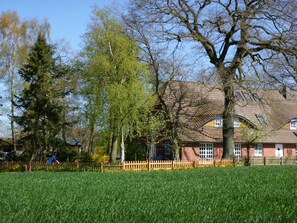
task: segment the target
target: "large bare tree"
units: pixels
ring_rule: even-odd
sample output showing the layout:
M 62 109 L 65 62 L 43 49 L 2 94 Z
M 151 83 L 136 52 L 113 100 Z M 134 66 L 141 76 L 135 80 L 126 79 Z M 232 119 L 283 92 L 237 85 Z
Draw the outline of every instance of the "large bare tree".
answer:
M 151 24 L 164 41 L 172 42 L 174 39 L 176 43 L 185 42 L 190 44 L 195 48 L 197 53 L 189 56 L 194 57 L 199 55 L 201 60 L 213 68 L 221 83 L 222 89 L 225 95 L 223 118 L 223 157 L 233 157 L 234 139 L 233 141 L 234 131 L 233 122 L 235 101 L 234 92 L 234 87 L 236 83 L 240 83 L 246 76 L 257 75 L 267 72 L 267 65 L 273 63 L 272 59 L 278 57 L 291 58 L 296 55 L 296 41 L 293 37 L 297 34 L 296 23 L 297 16 L 295 11 L 296 5 L 296 0 L 131 0 L 130 5 L 131 9 L 136 14 L 139 21 L 145 22 Z M 284 62 L 287 63 L 291 61 L 285 59 Z
M 142 19 L 138 12 L 132 7 L 124 17 L 124 24 L 130 36 L 135 39 L 141 49 L 141 54 L 139 58 L 141 61 L 147 64 L 151 72 L 150 82 L 152 89 L 158 100 L 158 112 L 154 115 L 158 117 L 160 126 L 166 125 L 166 131 L 159 129 L 158 134 L 150 132 L 148 138 L 150 138 L 150 142 L 148 142 L 150 152 L 155 150 L 156 139 L 159 142 L 170 139 L 172 154 L 174 159 L 179 160 L 180 158 L 180 143 L 178 131 L 179 127 L 179 122 L 176 118 L 176 114 L 172 111 L 175 104 L 170 104 L 164 99 L 162 87 L 165 81 L 180 79 L 178 80 L 191 79 L 189 74 L 192 70 L 192 66 L 189 66 L 189 60 L 185 53 L 186 51 L 184 47 L 178 47 L 175 42 L 169 43 L 160 36 L 158 35 L 158 31 L 152 23 L 147 23 L 147 21 Z

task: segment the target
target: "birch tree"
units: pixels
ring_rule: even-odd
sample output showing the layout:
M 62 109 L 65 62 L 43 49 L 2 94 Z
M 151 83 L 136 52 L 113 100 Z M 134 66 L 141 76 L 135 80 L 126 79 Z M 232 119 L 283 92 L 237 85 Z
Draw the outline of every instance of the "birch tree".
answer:
M 86 101 L 86 111 L 93 121 L 91 128 L 95 128 L 108 131 L 110 140 L 109 147 L 110 162 L 116 161 L 118 150 L 118 145 L 120 142 L 121 150 L 121 160 L 124 161 L 125 147 L 125 139 L 141 132 L 141 119 L 146 116 L 150 109 L 151 105 L 151 98 L 150 93 L 145 85 L 147 72 L 145 66 L 138 61 L 139 49 L 134 40 L 127 35 L 122 25 L 118 22 L 119 20 L 111 10 L 101 10 L 95 6 L 93 14 L 92 22 L 90 23 L 88 32 L 84 35 L 85 47 L 83 53 L 83 60 L 86 64 L 86 70 L 83 77 L 84 83 L 83 90 Z

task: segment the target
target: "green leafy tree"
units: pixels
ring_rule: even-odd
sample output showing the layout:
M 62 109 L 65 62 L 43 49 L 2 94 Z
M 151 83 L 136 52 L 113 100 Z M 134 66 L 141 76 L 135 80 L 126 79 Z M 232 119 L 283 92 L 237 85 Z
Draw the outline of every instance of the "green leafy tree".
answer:
M 10 104 L 10 119 L 11 133 L 12 141 L 14 146 L 14 150 L 16 151 L 15 134 L 15 123 L 14 119 L 15 113 L 14 96 L 21 87 L 16 83 L 20 83 L 19 78 L 17 71 L 26 58 L 29 48 L 33 42 L 36 38 L 36 34 L 39 30 L 43 30 L 48 33 L 49 27 L 49 23 L 45 21 L 46 22 L 41 23 L 34 19 L 30 20 L 21 20 L 18 15 L 16 11 L 8 11 L 0 13 L 0 78 L 3 77 L 8 79 L 9 92 Z
M 127 35 L 123 27 L 118 21 L 114 13 L 108 10 L 101 10 L 95 7 L 93 19 L 89 27 L 89 32 L 85 34 L 85 39 L 84 60 L 86 64 L 86 71 L 84 77 L 84 83 L 83 92 L 87 101 L 87 114 L 90 118 L 91 128 L 102 130 L 107 130 L 109 133 L 109 153 L 111 162 L 115 162 L 118 152 L 118 147 L 119 141 L 121 148 L 121 160 L 124 161 L 125 147 L 125 140 L 130 137 L 141 134 L 143 126 L 142 121 L 150 110 L 153 101 L 146 85 L 146 67 L 137 60 L 139 49 L 134 40 Z
M 57 142 L 57 136 L 61 135 L 61 131 L 65 128 L 66 122 L 64 121 L 63 108 L 62 103 L 63 105 L 64 92 L 59 87 L 65 68 L 57 64 L 54 55 L 54 48 L 52 45 L 48 44 L 43 34 L 40 33 L 35 43 L 31 49 L 26 62 L 22 67 L 19 72 L 24 81 L 24 88 L 21 95 L 17 100 L 17 106 L 23 111 L 22 115 L 16 117 L 16 121 L 23 129 L 23 138 L 31 153 L 31 160 L 39 153 L 41 159 L 44 152 L 54 147 Z

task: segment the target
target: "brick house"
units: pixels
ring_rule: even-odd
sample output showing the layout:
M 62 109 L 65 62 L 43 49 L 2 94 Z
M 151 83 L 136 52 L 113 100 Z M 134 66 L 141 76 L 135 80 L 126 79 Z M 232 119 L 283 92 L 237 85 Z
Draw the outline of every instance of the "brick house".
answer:
M 14 148 L 13 143 L 11 138 L 0 138 L 0 153 L 5 153 L 5 154 L 13 152 Z M 22 151 L 22 146 L 18 144 L 17 144 L 16 148 L 17 150 L 17 154 L 20 154 Z
M 234 92 L 236 100 L 234 124 L 234 138 L 235 144 L 234 157 L 296 157 L 297 133 L 297 92 L 287 89 L 280 91 L 273 89 L 245 89 L 237 87 Z M 219 86 L 195 82 L 169 81 L 161 88 L 163 97 L 178 123 L 178 136 L 182 146 L 181 155 L 181 160 L 195 161 L 200 159 L 215 158 L 221 158 L 223 149 L 222 138 L 222 116 L 224 105 L 224 94 Z M 156 150 L 156 157 L 171 157 L 168 141 L 164 141 Z

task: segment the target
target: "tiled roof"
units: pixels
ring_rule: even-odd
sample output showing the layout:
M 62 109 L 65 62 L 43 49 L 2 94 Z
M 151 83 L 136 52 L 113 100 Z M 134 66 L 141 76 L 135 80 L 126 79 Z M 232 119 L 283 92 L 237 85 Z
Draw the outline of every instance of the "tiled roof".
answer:
M 13 146 L 12 143 L 12 139 L 10 138 L 0 138 L 0 146 Z
M 296 144 L 297 142 L 297 137 L 292 130 L 290 131 L 284 129 L 280 129 L 280 130 L 273 132 L 264 139 L 263 140 L 262 142 L 271 143 L 291 143 Z
M 177 81 L 168 81 L 163 89 L 163 95 L 165 100 L 179 123 L 179 136 L 182 141 L 189 142 L 199 141 L 210 142 L 222 142 L 222 132 L 221 128 L 207 127 L 203 125 L 212 120 L 217 116 L 223 114 L 224 104 L 224 94 L 219 86 L 201 83 Z M 235 115 L 248 123 L 255 128 L 260 125 L 257 115 L 263 116 L 267 125 L 265 129 L 267 138 L 263 137 L 263 142 L 290 143 L 297 143 L 297 139 L 292 130 L 283 130 L 282 127 L 292 119 L 297 117 L 297 92 L 293 91 L 290 92 L 290 100 L 285 99 L 283 95 L 276 89 L 251 89 L 249 93 L 257 93 L 261 101 L 249 100 L 237 101 L 235 107 Z M 235 128 L 235 141 L 245 141 L 240 130 L 240 129 Z M 235 89 L 242 93 L 247 90 L 240 88 Z

